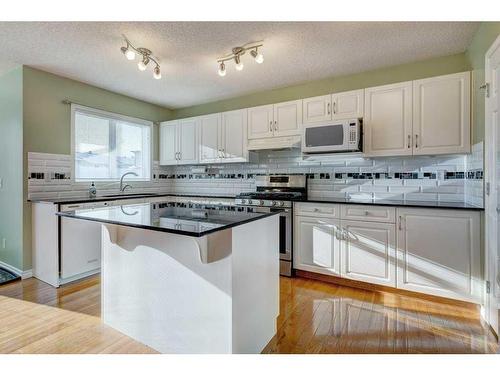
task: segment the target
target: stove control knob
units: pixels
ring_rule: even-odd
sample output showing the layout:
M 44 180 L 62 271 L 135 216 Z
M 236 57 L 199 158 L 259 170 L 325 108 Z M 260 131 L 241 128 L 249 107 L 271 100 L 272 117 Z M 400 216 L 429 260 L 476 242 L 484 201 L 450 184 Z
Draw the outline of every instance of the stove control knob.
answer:
M 284 206 L 284 202 L 282 200 L 280 203 L 280 206 Z
M 245 204 L 246 202 L 246 200 L 245 199 L 241 199 L 241 204 Z
M 262 200 L 261 199 L 259 203 L 262 207 L 264 205 L 264 201 Z
M 272 206 L 276 206 L 277 204 L 277 202 L 276 201 L 272 201 L 271 205 L 272 203 Z
M 250 199 L 248 199 L 247 204 L 251 205 L 252 204 L 252 200 Z

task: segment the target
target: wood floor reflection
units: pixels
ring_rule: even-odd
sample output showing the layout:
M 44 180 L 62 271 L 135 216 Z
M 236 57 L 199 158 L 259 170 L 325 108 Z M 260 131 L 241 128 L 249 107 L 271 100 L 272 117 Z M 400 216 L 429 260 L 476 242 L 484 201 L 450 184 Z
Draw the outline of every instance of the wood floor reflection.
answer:
M 477 311 L 466 307 L 455 306 L 387 292 L 368 291 L 301 278 L 281 278 L 281 313 L 278 320 L 278 333 L 265 349 L 263 353 L 494 353 L 499 350 L 494 336 L 482 324 Z M 102 324 L 100 320 L 100 280 L 97 275 L 56 289 L 33 278 L 0 286 L 0 353 L 151 353 L 153 350 Z
M 347 287 L 301 278 L 281 278 L 281 313 L 278 320 L 278 332 L 265 349 L 263 353 L 495 353 L 499 350 L 496 340 L 487 327 L 482 324 L 477 310 L 469 307 L 457 306 L 386 292 L 369 291 Z

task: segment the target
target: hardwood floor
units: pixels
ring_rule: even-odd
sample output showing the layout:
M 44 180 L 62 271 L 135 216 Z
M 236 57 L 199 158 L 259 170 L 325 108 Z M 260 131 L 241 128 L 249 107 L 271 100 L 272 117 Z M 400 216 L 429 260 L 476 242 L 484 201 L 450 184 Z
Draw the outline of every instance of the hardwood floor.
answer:
M 456 306 L 388 292 L 368 291 L 301 278 L 281 278 L 281 314 L 278 319 L 278 332 L 265 349 L 265 353 L 498 353 L 498 345 L 493 335 L 481 324 L 478 311 L 464 306 Z M 0 286 L 0 353 L 153 353 L 153 350 L 102 324 L 100 320 L 100 280 L 97 275 L 56 289 L 33 278 Z

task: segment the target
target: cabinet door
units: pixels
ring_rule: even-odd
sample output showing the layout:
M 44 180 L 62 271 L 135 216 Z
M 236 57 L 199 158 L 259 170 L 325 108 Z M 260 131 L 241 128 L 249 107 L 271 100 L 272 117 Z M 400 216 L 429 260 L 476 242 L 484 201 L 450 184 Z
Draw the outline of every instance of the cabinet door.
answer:
M 401 83 L 365 89 L 365 97 L 364 136 L 364 152 L 369 156 L 383 156 L 412 155 L 412 82 Z
M 482 277 L 480 262 L 480 236 L 479 213 L 459 210 L 425 209 L 415 209 L 405 208 L 398 210 L 398 229 L 397 233 L 398 249 L 398 274 L 397 287 L 403 289 L 440 296 L 476 302 L 480 302 Z
M 332 119 L 331 100 L 331 95 L 324 95 L 326 96 L 321 96 L 303 99 L 303 123 L 306 124 L 311 123 L 322 122 L 327 121 Z
M 299 135 L 301 134 L 301 130 L 300 126 L 302 122 L 302 100 L 297 100 L 293 101 L 279 103 L 274 105 L 274 136 L 288 136 Z
M 344 119 L 348 119 L 361 118 L 364 116 L 364 90 L 362 89 L 360 90 L 355 90 L 351 91 L 332 94 L 332 120 Z
M 160 131 L 159 129 L 160 137 L 159 147 L 160 155 L 160 165 L 177 165 L 177 134 L 176 129 L 178 122 L 176 121 L 170 121 L 168 122 L 162 122 L 160 125 Z
M 470 152 L 470 72 L 465 72 L 414 81 L 413 86 L 413 122 L 414 144 L 413 153 L 421 155 L 460 153 Z
M 199 129 L 200 139 L 199 160 L 200 163 L 215 163 L 220 161 L 220 153 L 221 145 L 219 144 L 220 134 L 220 114 L 215 114 L 211 115 L 203 116 L 199 118 Z
M 198 142 L 198 120 L 194 118 L 179 121 L 178 129 L 179 151 L 179 160 L 178 164 L 194 164 L 198 163 L 198 151 L 199 147 Z
M 340 276 L 340 242 L 338 229 L 340 226 L 340 220 L 336 219 L 318 219 L 310 217 L 295 216 L 295 223 L 294 260 L 294 268 L 314 272 L 331 275 Z
M 248 161 L 247 140 L 247 109 L 239 110 L 222 113 L 222 146 L 223 162 L 244 162 Z
M 251 139 L 268 138 L 273 136 L 274 121 L 273 120 L 273 105 L 263 105 L 265 106 L 254 107 L 248 109 L 248 138 Z
M 342 276 L 348 278 L 381 285 L 396 287 L 396 245 L 395 224 L 369 222 L 351 221 L 346 221 L 342 220 L 342 226 L 344 233 L 342 247 Z

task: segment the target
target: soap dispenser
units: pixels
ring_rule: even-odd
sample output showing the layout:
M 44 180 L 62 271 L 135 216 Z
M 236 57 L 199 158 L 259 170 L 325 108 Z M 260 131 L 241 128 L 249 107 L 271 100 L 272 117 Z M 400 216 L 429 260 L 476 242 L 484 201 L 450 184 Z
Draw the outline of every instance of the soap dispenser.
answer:
M 90 187 L 89 190 L 89 197 L 91 198 L 95 198 L 96 196 L 96 192 L 97 194 L 96 188 L 94 182 L 92 182 Z

